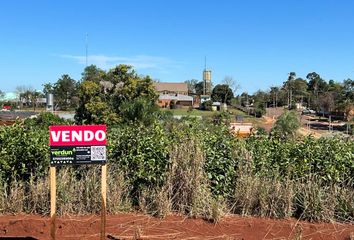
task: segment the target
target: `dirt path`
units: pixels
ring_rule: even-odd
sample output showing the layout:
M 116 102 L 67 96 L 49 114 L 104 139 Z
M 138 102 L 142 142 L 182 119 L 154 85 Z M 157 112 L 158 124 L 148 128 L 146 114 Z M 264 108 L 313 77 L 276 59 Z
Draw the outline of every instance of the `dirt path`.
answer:
M 304 127 L 302 127 L 298 129 L 298 132 L 300 135 L 307 136 L 311 135 L 312 136 L 315 138 L 320 138 L 321 136 L 321 134 L 317 132 Z
M 262 118 L 263 122 L 258 125 L 263 128 L 268 132 L 270 132 L 276 120 L 273 117 L 263 116 Z
M 210 223 L 201 219 L 191 219 L 179 216 L 169 216 L 164 219 L 160 219 L 144 215 L 134 214 L 120 214 L 107 216 L 107 239 L 153 239 L 157 240 L 168 239 L 214 239 L 243 240 L 274 239 L 309 239 L 315 240 L 325 239 L 332 240 L 346 239 L 350 240 L 350 234 L 354 234 L 354 225 L 334 223 L 323 223 L 313 224 L 292 219 L 288 220 L 278 220 L 233 216 L 225 217 L 217 224 Z M 32 237 L 32 239 L 49 239 L 49 218 L 31 215 L 19 215 L 15 216 L 0 216 L 0 240 L 4 237 Z M 57 219 L 57 239 L 99 239 L 100 227 L 100 220 L 99 216 L 68 216 Z

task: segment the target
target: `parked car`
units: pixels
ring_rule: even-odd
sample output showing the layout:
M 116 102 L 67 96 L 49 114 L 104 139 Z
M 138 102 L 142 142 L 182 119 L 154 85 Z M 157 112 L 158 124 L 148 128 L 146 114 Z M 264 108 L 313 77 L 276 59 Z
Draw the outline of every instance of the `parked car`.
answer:
M 304 115 L 309 115 L 316 114 L 316 111 L 311 109 L 304 109 L 301 114 Z
M 4 105 L 1 110 L 2 111 L 10 111 L 11 110 L 11 106 Z

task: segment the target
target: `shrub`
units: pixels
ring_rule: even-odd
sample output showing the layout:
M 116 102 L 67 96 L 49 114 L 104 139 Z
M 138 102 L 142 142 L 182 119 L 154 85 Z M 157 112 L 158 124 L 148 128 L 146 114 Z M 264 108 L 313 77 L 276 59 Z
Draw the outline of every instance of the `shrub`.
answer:
M 0 175 L 7 180 L 13 178 L 17 179 L 28 180 L 30 176 L 38 176 L 36 177 L 44 176 L 47 171 L 49 163 L 49 158 L 48 143 L 49 135 L 47 129 L 34 129 L 32 126 L 26 127 L 22 122 L 18 122 L 11 126 L 0 127 Z
M 213 122 L 216 124 L 223 124 L 228 125 L 230 122 L 232 115 L 227 111 L 220 111 L 222 112 L 215 113 L 213 117 Z
M 201 105 L 201 109 L 203 110 L 210 111 L 212 110 L 212 106 L 213 102 L 210 100 L 206 101 L 204 101 Z
M 235 213 L 279 218 L 293 216 L 314 221 L 336 219 L 343 221 L 353 220 L 354 216 L 353 196 L 354 156 L 354 141 L 342 138 L 280 138 L 276 135 L 256 134 L 246 139 L 235 139 L 224 125 L 217 125 L 188 117 L 180 120 L 153 121 L 151 125 L 145 126 L 142 122 L 116 125 L 108 127 L 108 169 L 110 173 L 108 177 L 108 211 L 113 213 L 138 207 L 145 212 L 163 217 L 171 211 L 175 211 L 192 216 L 200 216 L 217 222 L 228 206 Z M 51 115 L 0 128 L 0 213 L 14 213 L 21 212 L 47 214 L 49 194 L 47 174 L 49 160 L 48 151 L 48 124 L 60 124 L 61 119 L 53 119 Z M 75 213 L 97 213 L 100 208 L 100 200 L 98 196 L 100 171 L 98 166 L 81 166 L 77 167 L 58 167 L 58 214 Z
M 131 186 L 131 192 L 134 196 L 138 196 L 139 192 L 146 188 L 150 188 L 161 187 L 165 179 L 169 159 L 168 154 L 168 140 L 160 124 L 154 124 L 148 127 L 133 124 L 135 125 L 125 125 L 115 128 L 110 128 L 109 131 L 108 138 L 110 139 L 109 144 L 110 151 L 109 153 L 110 163 L 120 169 Z
M 293 111 L 285 111 L 282 115 L 281 114 L 275 123 L 275 124 L 272 130 L 274 133 L 278 134 L 281 138 L 285 138 L 294 137 L 297 130 L 300 126 L 300 123 L 298 118 L 295 112 Z
M 234 182 L 236 173 L 237 161 L 234 157 L 234 143 L 235 139 L 230 133 L 227 127 L 211 126 L 205 128 L 204 132 L 203 145 L 203 150 L 206 158 L 205 169 L 209 182 L 212 193 L 217 196 L 221 196 L 226 197 L 231 195 L 233 191 Z
M 157 117 L 157 113 L 159 110 L 157 106 L 152 102 L 144 98 L 137 98 L 130 101 L 127 101 L 123 103 L 120 107 L 121 116 L 122 122 L 127 123 L 134 123 L 138 122 L 143 124 L 145 125 L 149 125 L 153 123 L 156 119 Z
M 315 139 L 311 137 L 305 137 L 303 140 L 289 139 L 285 141 L 273 136 L 269 137 L 264 135 L 254 135 L 246 140 L 247 144 L 246 147 L 252 157 L 253 169 L 256 175 L 261 176 L 273 176 L 288 177 L 292 179 L 297 179 L 315 174 L 324 180 L 330 182 L 346 182 L 354 177 L 354 156 L 353 152 L 354 146 L 354 142 L 349 140 L 334 138 L 325 138 Z
M 73 123 L 72 121 L 63 119 L 58 116 L 48 112 L 42 112 L 33 118 L 29 118 L 24 121 L 24 126 L 29 127 L 35 127 L 43 129 L 48 129 L 49 126 L 54 125 L 69 125 Z
M 254 104 L 254 113 L 255 117 L 262 117 L 266 112 L 265 106 L 264 102 L 260 101 L 256 101 Z

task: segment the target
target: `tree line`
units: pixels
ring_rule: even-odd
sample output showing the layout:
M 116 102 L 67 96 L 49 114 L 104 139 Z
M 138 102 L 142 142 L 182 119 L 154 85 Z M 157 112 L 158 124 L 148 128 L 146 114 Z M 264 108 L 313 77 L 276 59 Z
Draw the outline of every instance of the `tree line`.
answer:
M 311 109 L 324 114 L 334 114 L 341 115 L 348 117 L 350 112 L 354 105 L 354 80 L 349 78 L 340 82 L 333 80 L 328 81 L 322 78 L 317 72 L 307 73 L 306 78 L 298 77 L 295 72 L 290 72 L 285 82 L 280 86 L 272 86 L 267 91 L 259 90 L 252 94 L 244 92 L 234 97 L 234 93 L 240 88 L 230 76 L 225 77 L 222 83 L 214 86 L 211 97 L 213 101 L 217 101 L 237 106 L 243 109 L 253 109 L 256 115 L 260 115 L 264 114 L 267 107 L 286 107 L 289 109 L 295 109 L 297 105 L 307 109 Z M 193 79 L 185 81 L 188 84 L 189 94 L 203 95 L 203 82 Z
M 250 96 L 246 91 L 237 96 L 237 100 L 236 102 L 242 106 L 246 106 L 252 102 L 255 108 L 276 107 L 286 107 L 290 109 L 295 109 L 297 105 L 308 109 L 312 109 L 319 113 L 326 114 L 343 115 L 347 118 L 354 104 L 354 82 L 352 79 L 348 79 L 338 82 L 331 80 L 327 81 L 321 77 L 318 73 L 314 72 L 307 74 L 305 79 L 297 76 L 295 72 L 290 72 L 286 81 L 283 82 L 282 86 L 272 87 L 267 91 L 258 90 L 257 92 Z
M 56 82 L 43 84 L 43 91 L 39 92 L 27 86 L 19 86 L 15 89 L 19 97 L 19 107 L 37 107 L 39 98 L 43 98 L 48 93 L 53 93 L 55 97 L 55 110 L 77 110 L 77 121 L 101 122 L 105 119 L 116 121 L 120 112 L 124 110 L 124 102 L 130 102 L 134 99 L 140 99 L 140 109 L 145 99 L 151 105 L 156 101 L 157 95 L 153 86 L 153 80 L 148 76 L 138 75 L 132 67 L 127 65 L 119 65 L 107 71 L 103 70 L 94 65 L 85 68 L 80 80 L 76 81 L 67 74 L 62 75 Z M 297 105 L 306 108 L 325 114 L 343 115 L 347 119 L 354 104 L 354 80 L 348 78 L 340 82 L 332 80 L 327 81 L 315 72 L 307 73 L 306 78 L 298 77 L 295 72 L 291 72 L 281 86 L 272 86 L 267 91 L 259 90 L 252 94 L 244 92 L 236 96 L 234 95 L 240 87 L 230 76 L 226 76 L 221 83 L 215 86 L 212 91 L 211 100 L 235 106 L 242 109 L 253 110 L 254 114 L 260 116 L 264 114 L 267 107 L 286 107 L 293 110 Z M 203 95 L 203 82 L 193 79 L 187 81 L 189 94 L 198 96 Z M 0 99 L 5 95 L 0 91 Z M 125 110 L 129 109 L 125 104 Z

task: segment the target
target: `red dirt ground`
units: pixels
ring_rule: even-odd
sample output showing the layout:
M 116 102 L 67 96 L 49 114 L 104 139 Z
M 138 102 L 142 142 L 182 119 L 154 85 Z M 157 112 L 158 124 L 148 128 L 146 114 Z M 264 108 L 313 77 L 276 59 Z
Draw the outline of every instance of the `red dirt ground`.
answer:
M 231 216 L 225 217 L 217 224 L 210 223 L 201 219 L 192 219 L 174 215 L 161 219 L 139 214 L 119 214 L 107 216 L 106 239 L 120 240 L 127 239 L 152 239 L 156 240 L 169 239 L 203 239 L 210 240 L 223 239 L 232 240 L 285 239 L 306 239 L 310 240 L 345 239 L 349 240 L 354 239 L 354 225 L 350 224 L 330 223 L 320 223 L 314 224 L 293 219 L 285 220 L 277 220 L 249 217 Z M 18 215 L 14 216 L 0 216 L 0 239 L 4 239 L 14 237 L 32 237 L 32 239 L 50 239 L 50 224 L 49 217 L 44 217 L 32 215 Z M 57 219 L 56 228 L 56 239 L 100 239 L 100 216 L 66 216 Z

